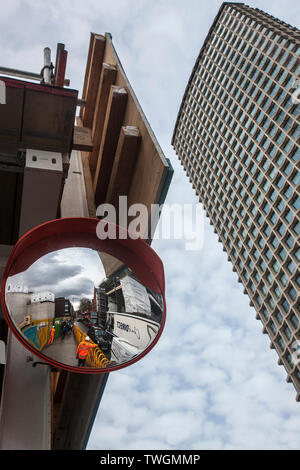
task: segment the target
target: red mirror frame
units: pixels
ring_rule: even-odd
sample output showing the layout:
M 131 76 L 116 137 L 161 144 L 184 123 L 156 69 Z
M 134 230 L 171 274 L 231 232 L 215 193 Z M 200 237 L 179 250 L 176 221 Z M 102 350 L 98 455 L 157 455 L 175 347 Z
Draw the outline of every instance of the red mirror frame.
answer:
M 142 239 L 132 239 L 126 229 L 95 218 L 73 217 L 57 219 L 41 224 L 28 232 L 20 238 L 14 247 L 8 260 L 4 273 L 1 286 L 1 303 L 5 319 L 10 328 L 21 343 L 35 355 L 54 367 L 80 373 L 93 374 L 106 373 L 126 367 L 140 360 L 155 346 L 163 331 L 166 319 L 165 283 L 163 263 L 154 250 Z M 117 258 L 132 270 L 143 284 L 162 295 L 164 307 L 161 326 L 155 339 L 140 355 L 125 363 L 109 368 L 97 369 L 88 367 L 80 368 L 69 366 L 53 360 L 42 354 L 27 342 L 17 329 L 10 317 L 5 300 L 5 286 L 8 277 L 25 270 L 38 259 L 50 252 L 69 247 L 80 247 L 89 248 L 109 254 Z M 108 238 L 104 240 L 97 237 L 96 231 L 98 224 L 102 224 L 102 233 L 110 228 L 116 232 L 116 239 Z

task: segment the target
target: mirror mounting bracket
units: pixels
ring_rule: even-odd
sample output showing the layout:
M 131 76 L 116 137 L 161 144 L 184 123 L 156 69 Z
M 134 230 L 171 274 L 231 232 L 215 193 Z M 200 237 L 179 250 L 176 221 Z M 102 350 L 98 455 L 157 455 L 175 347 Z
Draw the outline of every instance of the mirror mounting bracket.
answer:
M 36 365 L 44 365 L 50 367 L 52 373 L 53 372 L 59 372 L 61 369 L 58 368 L 53 366 L 50 364 L 44 362 L 36 361 L 34 363 L 33 361 L 32 367 L 36 367 Z

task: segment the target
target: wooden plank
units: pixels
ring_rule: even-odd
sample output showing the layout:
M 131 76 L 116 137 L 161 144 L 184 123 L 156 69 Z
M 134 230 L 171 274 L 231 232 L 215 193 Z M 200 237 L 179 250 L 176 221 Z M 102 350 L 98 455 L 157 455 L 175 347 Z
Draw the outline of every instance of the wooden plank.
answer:
M 89 65 L 88 72 L 85 78 L 86 85 L 84 89 L 84 93 L 83 98 L 86 102 L 86 105 L 83 110 L 82 115 L 83 126 L 90 128 L 92 128 L 94 116 L 95 106 L 99 83 L 102 66 L 103 59 L 105 48 L 105 36 L 97 35 L 93 34 L 91 38 L 91 52 Z
M 93 150 L 93 145 L 91 129 L 85 127 L 75 126 L 74 127 L 73 142 L 72 149 L 75 150 L 80 150 L 84 151 L 89 152 Z
M 128 94 L 128 101 L 124 118 L 124 125 L 133 126 L 138 127 L 141 137 L 141 141 L 138 160 L 137 161 L 132 175 L 131 184 L 128 193 L 128 206 L 138 202 L 146 205 L 150 215 L 151 204 L 159 203 L 163 189 L 170 167 L 143 111 L 133 90 L 116 53 L 110 35 L 106 33 L 106 45 L 104 57 L 104 62 L 115 63 L 118 71 L 116 82 L 116 86 L 126 87 Z
M 97 206 L 105 201 L 108 186 L 117 146 L 120 132 L 126 109 L 128 95 L 124 87 L 112 86 L 110 92 L 105 120 L 101 143 L 94 180 L 95 201 Z
M 104 125 L 108 100 L 111 87 L 115 83 L 117 71 L 115 67 L 109 64 L 103 63 L 102 65 L 102 69 L 95 107 L 94 120 L 92 130 L 92 136 L 94 147 L 91 153 L 90 158 L 90 166 L 92 178 L 95 174 L 101 141 Z
M 91 60 L 93 48 L 94 40 L 95 33 L 90 32 L 90 39 L 88 52 L 86 66 L 84 79 L 82 93 L 82 97 L 84 101 L 87 93 L 87 87 L 89 79 L 89 76 L 91 64 Z M 84 106 L 81 106 L 79 114 L 80 119 L 82 119 L 84 108 Z
M 58 48 L 57 69 L 56 67 L 55 76 L 55 86 L 63 87 L 64 85 L 66 68 L 68 52 L 66 50 Z
M 87 86 L 90 68 L 91 59 L 93 44 L 93 33 L 91 33 L 90 36 L 89 48 L 87 57 L 85 73 L 83 84 L 82 93 L 81 95 L 83 100 L 85 101 L 85 99 L 87 91 Z M 84 109 L 85 106 L 81 106 L 79 112 L 79 118 L 82 120 Z
M 110 179 L 106 197 L 106 202 L 114 205 L 116 209 L 118 208 L 119 196 L 128 194 L 131 183 L 132 176 L 137 159 L 141 138 L 138 128 L 131 126 L 124 126 L 121 130 Z

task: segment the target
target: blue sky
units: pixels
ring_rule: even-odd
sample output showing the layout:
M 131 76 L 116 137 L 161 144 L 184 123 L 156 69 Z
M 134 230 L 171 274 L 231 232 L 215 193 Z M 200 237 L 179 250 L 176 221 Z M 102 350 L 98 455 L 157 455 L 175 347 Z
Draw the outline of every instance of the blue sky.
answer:
M 96 417 L 87 448 L 98 449 L 299 449 L 300 410 L 293 385 L 286 383 L 286 372 L 277 365 L 277 353 L 270 349 L 268 336 L 262 334 L 262 327 L 248 301 L 209 222 L 205 219 L 204 246 L 199 252 L 186 252 L 184 240 L 154 240 L 153 246 L 164 262 L 166 275 L 167 320 L 164 332 L 159 342 L 149 355 L 131 367 L 111 373 Z M 159 0 L 61 1 L 12 0 L 1 4 L 0 24 L 1 30 L 0 43 L 2 65 L 39 72 L 42 66 L 42 52 L 45 45 L 51 47 L 54 56 L 57 42 L 63 42 L 69 52 L 67 74 L 71 81 L 71 87 L 81 89 L 83 81 L 90 31 L 101 34 L 110 32 L 122 64 L 144 111 L 165 154 L 171 161 L 175 171 L 167 202 L 199 203 L 170 144 L 177 113 L 185 87 L 196 58 L 221 2 L 214 0 Z M 254 1 L 247 4 L 261 9 L 299 28 L 300 19 L 300 2 L 288 0 Z

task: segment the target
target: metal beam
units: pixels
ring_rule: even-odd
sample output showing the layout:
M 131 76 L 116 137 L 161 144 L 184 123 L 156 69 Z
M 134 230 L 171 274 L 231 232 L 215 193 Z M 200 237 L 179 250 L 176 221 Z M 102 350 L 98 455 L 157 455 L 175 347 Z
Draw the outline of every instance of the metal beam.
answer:
M 36 367 L 32 366 L 33 362 L 39 359 L 32 354 L 33 361 L 27 361 L 30 354 L 18 340 L 9 331 L 7 349 L 7 363 L 5 367 L 4 379 L 1 402 L 0 437 L 0 450 L 50 450 L 51 405 L 50 384 L 50 370 L 49 366 L 40 365 Z
M 1 401 L 0 422 L 0 450 L 51 450 L 51 368 L 46 364 L 41 366 L 41 361 L 31 353 L 9 331 L 7 345 L 7 362 L 5 368 Z M 46 161 L 42 158 L 41 151 L 35 151 L 32 156 L 27 150 L 23 190 L 19 236 L 23 235 L 27 231 L 42 222 L 56 218 L 61 190 L 62 180 L 62 164 L 60 154 L 55 154 L 56 158 L 60 157 L 57 168 L 51 158 Z M 37 366 L 33 368 L 33 362 L 39 362 Z M 27 361 L 30 356 L 31 361 Z
M 86 447 L 90 434 L 106 384 L 109 374 L 102 374 L 88 375 L 84 374 L 68 373 L 64 390 L 60 409 L 57 413 L 57 420 L 53 440 L 52 450 L 82 450 Z
M 89 217 L 89 213 L 87 199 L 81 155 L 79 151 L 72 151 L 70 159 L 70 164 L 67 178 L 65 181 L 61 203 L 61 217 Z
M 0 74 L 17 77 L 40 82 L 42 78 L 41 74 L 34 73 L 26 71 L 0 66 Z
M 24 171 L 24 176 L 21 208 L 20 225 L 20 230 L 22 234 L 34 227 L 42 223 L 56 218 L 59 205 L 63 182 L 62 154 L 54 152 L 39 151 L 27 149 L 26 156 L 26 165 Z

